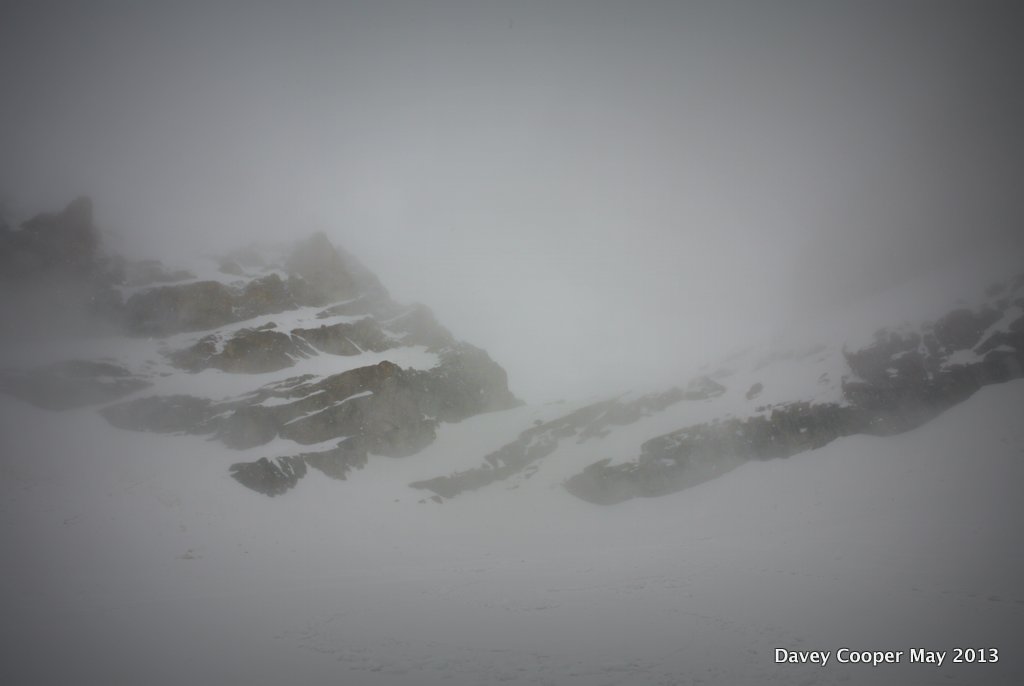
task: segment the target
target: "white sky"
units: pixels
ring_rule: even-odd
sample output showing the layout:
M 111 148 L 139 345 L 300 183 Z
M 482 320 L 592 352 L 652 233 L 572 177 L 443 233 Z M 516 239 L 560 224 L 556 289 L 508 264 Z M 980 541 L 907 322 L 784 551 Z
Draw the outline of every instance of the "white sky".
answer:
M 99 223 L 117 235 L 121 249 L 165 255 L 184 249 L 213 249 L 322 229 L 377 272 L 398 300 L 425 302 L 459 336 L 487 349 L 509 372 L 512 390 L 532 401 L 625 386 L 674 383 L 695 367 L 815 307 L 832 306 L 899 275 L 962 254 L 965 244 L 1017 232 L 1021 220 L 1022 15 L 1015 3 L 867 2 L 427 2 L 297 3 L 7 3 L 0 33 L 0 198 L 21 214 L 56 208 L 82 192 L 94 196 Z

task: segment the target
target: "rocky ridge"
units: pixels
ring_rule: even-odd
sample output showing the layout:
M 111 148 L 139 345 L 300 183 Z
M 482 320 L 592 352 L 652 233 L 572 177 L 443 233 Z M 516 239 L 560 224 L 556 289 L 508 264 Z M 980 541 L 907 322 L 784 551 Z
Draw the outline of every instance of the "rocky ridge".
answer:
M 83 309 L 107 328 L 92 339 L 95 354 L 57 357 L 0 371 L 0 391 L 53 411 L 96 406 L 109 424 L 125 430 L 200 435 L 246 455 L 225 467 L 239 484 L 268 495 L 285 494 L 312 469 L 343 480 L 374 456 L 407 457 L 432 444 L 441 424 L 511 407 L 519 402 L 510 394 L 505 372 L 484 351 L 455 339 L 424 305 L 398 305 L 371 271 L 320 233 L 279 251 L 252 247 L 183 268 L 166 266 L 155 260 L 130 261 L 104 252 L 86 199 L 78 199 L 60 213 L 39 215 L 16 231 L 5 227 L 0 235 L 0 259 L 8 295 L 15 299 L 57 283 L 56 295 Z M 589 402 L 526 427 L 468 468 L 416 478 L 408 484 L 437 504 L 486 487 L 521 488 L 539 482 L 559 486 L 582 500 L 605 505 L 669 494 L 714 478 L 747 461 L 792 456 L 852 434 L 892 435 L 917 428 L 985 386 L 1024 376 L 1024 278 L 1023 274 L 989 285 L 982 297 L 948 307 L 933 320 L 880 327 L 870 340 L 808 337 L 782 347 L 752 347 L 704 370 L 687 383 L 644 395 L 628 394 Z
M 546 461 L 563 461 L 563 467 L 551 466 L 552 474 L 563 473 L 562 485 L 569 493 L 592 503 L 608 505 L 639 497 L 663 496 L 709 480 L 747 461 L 785 457 L 821 447 L 838 438 L 854 434 L 891 435 L 917 428 L 987 385 L 1024 376 L 1024 272 L 1012 280 L 990 285 L 975 306 L 957 306 L 933 321 L 878 329 L 868 345 L 820 344 L 761 355 L 749 350 L 726 361 L 712 373 L 695 377 L 684 390 L 676 387 L 662 394 L 613 399 L 592 404 L 522 432 L 517 439 L 484 457 L 479 467 L 412 483 L 413 488 L 429 490 L 438 502 L 502 481 L 515 488 L 544 468 Z M 610 450 L 597 441 L 584 448 L 573 446 L 654 416 L 633 434 L 637 439 L 635 457 L 621 453 L 596 459 Z M 657 430 L 673 424 L 680 427 L 666 432 Z
M 197 270 L 169 269 L 153 259 L 140 262 L 99 256 L 99 233 L 92 223 L 90 202 L 82 198 L 57 215 L 42 215 L 3 235 L 0 258 L 5 264 L 25 264 L 21 281 L 65 277 L 84 287 L 103 288 L 108 306 L 101 315 L 115 335 L 103 342 L 135 351 L 136 365 L 116 359 L 66 359 L 27 368 L 6 369 L 0 376 L 0 390 L 46 409 L 66 409 L 96 405 L 110 425 L 129 430 L 202 435 L 239 451 L 271 444 L 295 449 L 231 465 L 230 474 L 244 486 L 275 496 L 294 486 L 310 466 L 338 479 L 365 463 L 369 454 L 407 457 L 432 442 L 439 422 L 454 422 L 481 412 L 505 409 L 519 403 L 509 391 L 505 371 L 482 350 L 455 339 L 423 305 L 403 306 L 394 302 L 378 279 L 351 255 L 333 246 L 324 234 L 315 234 L 274 255 L 252 249 L 216 259 L 217 270 L 205 278 L 196 277 Z M 239 392 L 222 396 L 229 376 Z

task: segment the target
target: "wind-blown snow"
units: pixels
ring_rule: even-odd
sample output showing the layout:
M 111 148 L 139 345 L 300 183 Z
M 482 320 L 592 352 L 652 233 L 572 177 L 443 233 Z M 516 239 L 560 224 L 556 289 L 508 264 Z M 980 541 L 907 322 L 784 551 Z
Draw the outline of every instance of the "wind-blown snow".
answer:
M 1 679 L 6 683 L 149 684 L 197 683 L 407 685 L 512 683 L 563 684 L 1021 684 L 1024 671 L 1014 652 L 1024 614 L 1019 526 L 1024 510 L 1018 491 L 1024 479 L 1024 380 L 988 387 L 931 423 L 895 438 L 854 436 L 788 459 L 746 464 L 723 477 L 672 496 L 598 508 L 565 495 L 557 471 L 545 468 L 513 490 L 501 482 L 437 506 L 405 485 L 417 477 L 468 467 L 535 421 L 556 417 L 565 407 L 519 408 L 440 427 L 437 442 L 415 457 L 397 460 L 376 457 L 341 483 L 312 470 L 289 497 L 271 499 L 238 487 L 226 472 L 239 453 L 199 438 L 114 431 L 92 410 L 49 413 L 0 397 L 0 545 L 4 551 Z M 1003 656 L 998 664 L 972 665 L 802 666 L 775 665 L 773 649 L 949 650 L 955 647 L 997 647 Z M 587 442 L 592 456 L 602 448 L 600 440 Z

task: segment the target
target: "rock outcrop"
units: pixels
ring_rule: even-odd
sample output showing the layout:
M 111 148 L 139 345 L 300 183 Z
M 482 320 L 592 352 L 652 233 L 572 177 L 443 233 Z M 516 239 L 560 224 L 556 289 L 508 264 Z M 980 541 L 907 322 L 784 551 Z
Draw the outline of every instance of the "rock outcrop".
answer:
M 685 395 L 679 388 L 673 388 L 666 392 L 644 395 L 631 400 L 613 399 L 588 405 L 565 416 L 530 428 L 522 432 L 516 440 L 485 456 L 479 467 L 410 484 L 413 488 L 428 490 L 440 498 L 452 498 L 468 490 L 474 490 L 521 474 L 528 479 L 537 468 L 536 463 L 554 452 L 562 441 L 575 438 L 577 443 L 604 436 L 610 426 L 624 426 L 640 420 L 683 400 Z
M 53 336 L 65 336 L 85 328 L 116 321 L 120 314 L 121 296 L 116 287 L 124 281 L 123 261 L 103 254 L 100 250 L 100 233 L 93 221 L 92 201 L 85 196 L 72 202 L 61 212 L 39 214 L 24 222 L 17 231 L 5 226 L 0 235 L 0 324 L 9 334 L 31 338 L 37 333 Z
M 5 224 L 0 231 L 0 279 L 34 283 L 24 293 L 57 283 L 55 302 L 76 295 L 105 306 L 111 322 L 136 343 L 126 344 L 137 369 L 103 361 L 69 360 L 36 368 L 0 371 L 0 391 L 50 410 L 99 405 L 102 416 L 115 427 L 139 431 L 204 435 L 236 450 L 252 450 L 270 444 L 296 446 L 288 455 L 278 448 L 255 461 L 232 464 L 230 472 L 241 484 L 273 496 L 290 489 L 312 468 L 338 479 L 361 467 L 371 454 L 398 457 L 414 454 L 434 440 L 437 424 L 516 405 L 504 372 L 484 351 L 457 341 L 423 305 L 397 305 L 371 270 L 318 233 L 277 254 L 253 247 L 213 259 L 216 268 L 176 269 L 155 260 L 127 260 L 102 254 L 89 200 L 82 198 L 57 213 L 37 215 L 15 232 Z M 254 382 L 246 394 L 209 397 L 225 386 L 213 374 L 270 375 L 316 359 L 315 372 L 267 382 Z M 199 377 L 194 394 L 184 373 Z M 48 307 L 25 306 L 52 318 Z M 289 325 L 279 326 L 268 318 L 280 316 Z M 73 299 L 68 309 L 85 310 Z M 413 360 L 409 368 L 395 362 Z
M 839 437 L 860 433 L 890 435 L 913 429 L 967 398 L 984 385 L 1024 377 L 1024 278 L 1019 278 L 1009 293 L 1005 287 L 988 289 L 991 300 L 974 309 L 959 308 L 915 330 L 879 330 L 872 344 L 859 349 L 841 351 L 849 373 L 842 380 L 843 403 L 816 403 L 798 402 L 762 407 L 763 414 L 745 418 L 730 418 L 698 424 L 644 442 L 637 459 L 614 465 L 609 459 L 599 460 L 565 482 L 566 489 L 578 497 L 598 504 L 613 504 L 632 498 L 665 495 L 713 478 L 748 460 L 784 457 L 822 446 Z M 745 393 L 748 400 L 758 396 L 764 387 L 758 382 Z M 700 387 L 713 393 L 717 390 L 702 382 Z
M 297 359 L 308 357 L 315 352 L 301 339 L 276 330 L 272 322 L 260 327 L 240 329 L 224 340 L 216 333 L 204 337 L 188 348 L 167 353 L 168 358 L 174 366 L 193 373 L 212 368 L 231 373 L 251 374 L 271 372 L 293 366 Z

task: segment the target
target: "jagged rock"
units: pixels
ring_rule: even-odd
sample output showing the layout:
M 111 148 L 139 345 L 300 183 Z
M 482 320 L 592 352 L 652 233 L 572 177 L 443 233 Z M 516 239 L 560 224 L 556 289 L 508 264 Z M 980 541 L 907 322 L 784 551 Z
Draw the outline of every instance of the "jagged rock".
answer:
M 662 411 L 672 405 L 685 399 L 683 391 L 676 386 L 664 392 L 648 394 L 627 402 L 617 401 L 609 405 L 605 411 L 586 424 L 580 432 L 578 442 L 582 442 L 592 438 L 604 437 L 608 432 L 607 427 L 613 425 L 617 426 L 628 425 L 654 413 Z
M 984 341 L 980 341 L 986 330 L 1003 317 L 1006 305 L 1001 308 L 986 306 L 977 311 L 961 308 L 951 312 L 932 325 L 923 327 L 922 332 L 906 332 L 878 331 L 872 344 L 858 351 L 843 351 L 849 367 L 860 379 L 843 380 L 843 395 L 850 403 L 871 415 L 870 431 L 879 434 L 895 433 L 916 427 L 970 396 L 984 384 L 1005 381 L 1019 376 L 1024 365 L 1024 347 L 1011 331 L 997 331 Z M 988 353 L 976 362 L 950 363 L 951 354 L 970 350 L 975 346 L 974 354 Z
M 241 373 L 260 373 L 274 371 L 292 366 L 296 357 L 308 357 L 308 349 L 289 335 L 278 331 L 253 329 L 242 329 L 225 342 L 221 353 L 214 357 L 214 366 L 226 372 Z
M 768 415 L 701 424 L 646 441 L 637 460 L 613 466 L 609 459 L 596 462 L 564 483 L 569 492 L 591 502 L 610 504 L 636 497 L 649 497 L 674 492 L 709 479 L 746 460 L 783 457 L 819 447 L 841 436 L 859 433 L 890 435 L 917 427 L 970 396 L 982 386 L 1024 376 L 1024 317 L 1019 316 L 982 339 L 995 323 L 1014 317 L 1008 298 L 975 310 L 960 308 L 918 331 L 879 330 L 871 344 L 860 350 L 842 350 L 853 377 L 842 380 L 845 405 L 794 403 L 773 408 Z
M 757 382 L 752 385 L 745 395 L 746 399 L 751 400 L 756 398 L 760 395 L 763 390 L 763 383 Z
M 530 465 L 552 453 L 558 446 L 561 439 L 576 435 L 577 431 L 605 413 L 616 401 L 610 400 L 586 406 L 560 418 L 523 431 L 516 440 L 485 456 L 482 466 L 452 474 L 411 483 L 409 487 L 428 490 L 444 498 L 451 498 L 468 490 L 474 490 L 520 473 Z
M 611 424 L 626 425 L 683 400 L 681 389 L 673 388 L 666 392 L 646 395 L 627 402 L 614 399 L 591 404 L 549 422 L 542 422 L 522 432 L 516 440 L 485 456 L 483 464 L 479 467 L 410 484 L 413 488 L 431 490 L 440 497 L 451 498 L 463 492 L 476 489 L 521 473 L 528 479 L 534 464 L 555 451 L 563 439 L 579 436 L 578 443 L 603 434 L 603 428 Z
M 784 457 L 822 446 L 841 436 L 862 431 L 866 426 L 865 417 L 858 409 L 833 404 L 794 403 L 773 409 L 770 417 L 758 416 L 742 419 L 731 418 L 720 422 L 703 423 L 649 440 L 641 446 L 641 455 L 636 461 L 612 466 L 607 459 L 592 464 L 566 481 L 564 487 L 576 497 L 598 504 L 613 504 L 637 497 L 653 497 L 675 492 L 718 476 L 750 459 Z
M 213 329 L 236 320 L 234 307 L 235 297 L 228 287 L 216 281 L 202 281 L 179 285 L 157 287 L 132 295 L 125 304 L 125 323 L 128 331 L 135 334 L 163 336 L 179 332 Z
M 71 202 L 64 210 L 58 213 L 41 213 L 24 222 L 20 231 L 8 231 L 3 234 L 4 240 L 0 247 L 3 271 L 9 276 L 19 276 L 53 269 L 83 273 L 92 272 L 99 241 L 98 233 L 93 223 L 91 198 L 81 197 Z
M 306 350 L 287 334 L 275 330 L 242 329 L 225 342 L 222 352 L 217 356 L 217 367 L 223 371 L 241 373 L 261 373 L 286 368 L 294 364 L 293 357 L 307 357 Z
M 421 404 L 426 413 L 443 421 L 458 421 L 478 413 L 511 408 L 521 403 L 508 389 L 506 372 L 490 358 L 485 351 L 467 344 L 458 344 L 444 351 L 439 365 L 431 370 L 415 372 L 416 385 L 421 396 Z
M 294 487 L 297 483 L 306 473 L 306 463 L 301 457 L 283 457 L 272 460 L 265 457 L 255 462 L 234 464 L 229 467 L 230 475 L 244 486 L 261 493 L 271 496 L 281 495 Z
M 340 323 L 329 326 L 325 325 L 315 328 L 294 329 L 291 333 L 304 339 L 320 351 L 338 355 L 357 355 L 365 350 L 380 352 L 393 348 L 395 343 L 384 334 L 376 320 L 368 317 L 352 323 Z
M 405 456 L 419 451 L 433 440 L 436 422 L 425 417 L 419 405 L 420 397 L 412 383 L 414 373 L 404 371 L 389 361 L 377 365 L 351 370 L 328 378 L 312 386 L 308 397 L 324 408 L 285 423 L 281 430 L 281 436 L 303 444 L 312 444 L 343 436 L 363 436 L 369 451 L 390 456 Z
M 297 306 L 296 300 L 288 288 L 287 284 L 275 272 L 262 278 L 253 280 L 247 284 L 238 300 L 236 308 L 236 314 L 239 319 L 246 319 L 265 314 L 275 314 L 292 309 Z
M 188 348 L 166 354 L 173 365 L 188 371 L 197 372 L 210 367 L 231 373 L 266 373 L 293 366 L 296 358 L 307 357 L 314 352 L 300 340 L 281 332 L 272 330 L 273 324 L 255 329 L 242 329 L 236 332 L 220 347 L 218 335 L 206 336 Z
M 965 308 L 954 310 L 935 323 L 934 332 L 937 340 L 950 351 L 972 348 L 979 342 L 986 329 L 1001 318 L 1001 313 L 993 308 L 986 307 L 977 312 Z
M 99 254 L 99 230 L 93 225 L 91 200 L 83 197 L 72 202 L 61 212 L 40 214 L 23 223 L 20 229 L 0 231 L 0 320 L 0 326 L 13 336 L 31 338 L 38 335 L 67 336 L 105 328 L 120 316 L 121 296 L 115 287 L 123 282 L 120 260 Z
M 24 372 L 6 372 L 0 375 L 0 391 L 10 394 L 43 409 L 61 410 L 108 402 L 112 401 L 147 387 L 151 384 L 121 366 L 106 362 L 79 360 L 71 360 Z

